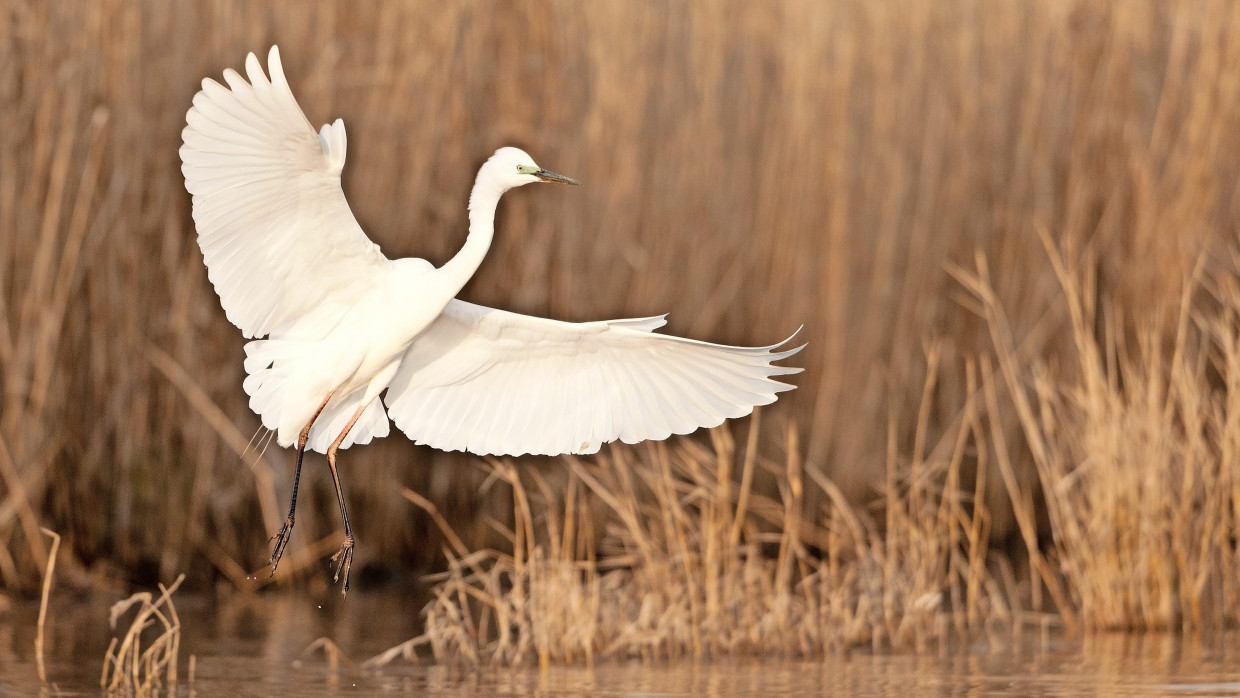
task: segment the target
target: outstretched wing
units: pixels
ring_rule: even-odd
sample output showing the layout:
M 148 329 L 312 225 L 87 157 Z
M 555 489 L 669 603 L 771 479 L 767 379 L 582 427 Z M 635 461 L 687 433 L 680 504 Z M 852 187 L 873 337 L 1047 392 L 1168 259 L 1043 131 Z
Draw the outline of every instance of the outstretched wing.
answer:
M 210 278 L 229 319 L 248 337 L 265 336 L 313 313 L 334 313 L 367 287 L 365 282 L 385 260 L 378 247 L 366 237 L 350 210 L 339 182 L 345 159 L 346 137 L 341 119 L 316 133 L 297 104 L 284 75 L 277 47 L 272 47 L 269 57 L 270 81 L 252 52 L 245 61 L 249 82 L 232 70 L 223 71 L 227 87 L 206 78 L 189 111 L 180 154 L 186 186 L 193 199 L 193 216 Z
M 782 344 L 752 348 L 712 344 L 651 332 L 665 323 L 662 317 L 582 323 L 569 323 L 521 315 L 454 300 L 406 351 L 385 396 L 390 416 L 411 439 L 440 449 L 497 455 L 593 453 L 603 444 L 618 439 L 628 443 L 686 433 L 750 413 L 755 406 L 774 402 L 777 393 L 793 388 L 771 377 L 795 373 L 802 369 L 772 364 L 796 353 L 801 347 L 777 351 Z

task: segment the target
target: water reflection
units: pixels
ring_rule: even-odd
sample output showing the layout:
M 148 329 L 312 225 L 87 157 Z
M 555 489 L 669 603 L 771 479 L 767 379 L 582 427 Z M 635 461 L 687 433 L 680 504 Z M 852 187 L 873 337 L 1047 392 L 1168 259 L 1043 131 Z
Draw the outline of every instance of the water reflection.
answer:
M 176 600 L 183 626 L 180 683 L 176 695 L 201 697 L 418 693 L 435 696 L 487 695 L 491 696 L 574 695 L 647 696 L 703 695 L 715 696 L 815 694 L 869 696 L 994 696 L 1240 695 L 1240 633 L 1181 638 L 1169 635 L 1101 635 L 1078 640 L 1035 632 L 995 635 L 958 650 L 933 654 L 894 656 L 858 651 L 817 661 L 734 659 L 712 661 L 517 669 L 419 665 L 398 660 L 379 671 L 360 671 L 358 663 L 415 635 L 422 600 L 403 593 L 361 594 L 323 604 L 297 594 Z M 48 629 L 49 695 L 97 695 L 101 663 L 110 638 L 106 604 L 54 605 Z M 40 691 L 33 660 L 35 607 L 21 605 L 0 616 L 0 695 L 37 695 Z M 306 648 L 325 635 L 346 655 L 334 670 L 319 649 L 306 655 Z M 188 680 L 188 655 L 195 655 L 194 679 Z

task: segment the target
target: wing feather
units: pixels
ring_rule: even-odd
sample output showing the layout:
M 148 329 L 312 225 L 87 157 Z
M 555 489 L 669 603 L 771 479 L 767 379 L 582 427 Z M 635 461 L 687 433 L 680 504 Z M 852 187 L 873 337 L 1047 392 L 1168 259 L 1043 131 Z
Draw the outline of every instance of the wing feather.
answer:
M 407 350 L 385 396 L 389 415 L 412 440 L 442 449 L 498 455 L 593 453 L 604 443 L 620 440 L 630 443 L 685 433 L 750 413 L 754 406 L 773 403 L 778 393 L 794 387 L 772 377 L 796 373 L 801 369 L 772 364 L 795 354 L 802 347 L 780 350 L 786 342 L 766 347 L 732 347 L 652 333 L 664 323 L 663 317 L 583 323 L 569 323 L 520 315 L 454 300 L 428 329 L 418 336 Z
M 180 156 L 187 189 L 193 197 L 193 214 L 208 273 L 228 317 L 248 337 L 258 337 L 286 330 L 311 313 L 323 314 L 322 322 L 296 324 L 300 328 L 315 326 L 326 332 L 353 298 L 361 296 L 386 259 L 357 224 L 339 184 L 346 144 L 343 123 L 338 120 L 317 134 L 297 103 L 285 77 L 277 48 L 273 46 L 268 57 L 269 78 L 255 54 L 246 57 L 246 77 L 231 69 L 223 71 L 224 84 L 205 78 L 187 114 Z
M 658 394 L 658 399 L 664 408 L 667 421 L 666 428 L 669 433 L 686 433 L 700 426 L 692 416 L 690 412 L 696 401 L 692 384 L 688 384 L 688 390 L 683 383 L 678 391 L 675 371 L 669 372 L 672 366 L 668 364 L 652 363 L 647 367 L 653 385 Z
M 659 430 L 652 424 L 656 412 L 661 408 L 649 396 L 649 381 L 642 375 L 640 361 L 637 357 L 623 356 L 619 362 L 623 381 L 619 387 L 621 393 L 618 397 L 625 410 L 625 423 L 616 436 L 624 443 L 637 443 L 643 440 L 645 434 L 650 434 L 650 438 L 666 438 L 668 435 L 658 436 Z

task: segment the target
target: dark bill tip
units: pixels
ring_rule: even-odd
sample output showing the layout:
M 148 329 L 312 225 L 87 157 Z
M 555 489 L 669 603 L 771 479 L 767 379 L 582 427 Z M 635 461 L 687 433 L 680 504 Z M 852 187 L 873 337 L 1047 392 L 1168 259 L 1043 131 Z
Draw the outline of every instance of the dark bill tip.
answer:
M 571 185 L 580 185 L 580 182 L 560 174 L 544 169 L 540 169 L 532 174 L 543 181 L 564 183 Z

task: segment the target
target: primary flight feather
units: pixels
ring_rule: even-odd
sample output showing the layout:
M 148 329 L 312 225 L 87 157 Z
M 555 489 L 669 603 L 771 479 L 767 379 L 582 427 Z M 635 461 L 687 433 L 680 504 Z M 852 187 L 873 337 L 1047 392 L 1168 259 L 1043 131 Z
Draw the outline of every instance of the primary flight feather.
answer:
M 336 464 L 337 450 L 389 434 L 389 417 L 416 443 L 485 455 L 595 453 L 606 442 L 663 439 L 750 413 L 792 387 L 774 378 L 801 370 L 775 364 L 801 348 L 726 346 L 655 333 L 663 317 L 570 323 L 487 308 L 454 299 L 480 265 L 493 237 L 495 207 L 506 190 L 532 182 L 577 182 L 537 166 L 529 155 L 515 148 L 500 148 L 479 170 L 469 201 L 469 234 L 462 251 L 438 269 L 421 259 L 388 260 L 359 227 L 339 185 L 346 154 L 345 127 L 340 119 L 315 131 L 297 103 L 283 72 L 277 47 L 271 47 L 267 76 L 254 53 L 245 60 L 248 80 L 231 69 L 224 72 L 226 86 L 205 78 L 188 113 L 179 155 L 207 272 L 229 320 L 248 337 L 244 385 L 252 407 L 282 446 L 297 445 L 297 468 L 290 511 L 276 539 L 270 562 L 273 574 L 291 534 L 301 462 L 306 448 L 327 454 L 347 537 L 335 557 L 347 591 L 354 544 Z

